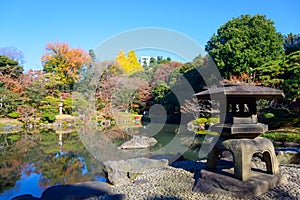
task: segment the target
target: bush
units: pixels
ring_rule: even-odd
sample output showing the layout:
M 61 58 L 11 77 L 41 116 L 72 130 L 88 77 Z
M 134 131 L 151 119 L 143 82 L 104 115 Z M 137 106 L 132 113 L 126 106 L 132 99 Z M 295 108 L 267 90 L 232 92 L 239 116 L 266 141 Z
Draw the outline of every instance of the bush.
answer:
M 9 113 L 7 116 L 14 119 L 18 118 L 20 115 L 19 113 L 14 111 L 14 112 Z
M 43 111 L 41 118 L 41 119 L 43 122 L 47 122 L 51 123 L 55 121 L 56 119 L 55 114 L 51 112 L 47 111 Z
M 194 120 L 193 119 L 192 123 L 197 126 L 204 125 L 204 122 L 205 124 L 208 120 L 205 118 L 198 118 Z
M 276 116 L 272 113 L 265 113 L 263 114 L 266 119 L 270 119 L 275 117 Z
M 258 117 L 259 122 L 263 123 L 268 125 L 270 131 L 271 130 L 278 129 L 284 127 L 299 126 L 299 121 L 296 119 L 300 118 L 294 113 L 290 113 L 288 110 L 282 109 L 266 108 L 268 109 L 264 109 Z
M 58 110 L 57 107 L 49 105 L 44 105 L 46 106 L 42 106 L 41 109 L 42 110 L 41 121 L 46 122 L 52 123 L 53 122 L 56 120 L 56 114 L 58 114 Z
M 79 115 L 79 113 L 77 112 L 72 112 L 71 115 L 75 117 L 78 117 Z

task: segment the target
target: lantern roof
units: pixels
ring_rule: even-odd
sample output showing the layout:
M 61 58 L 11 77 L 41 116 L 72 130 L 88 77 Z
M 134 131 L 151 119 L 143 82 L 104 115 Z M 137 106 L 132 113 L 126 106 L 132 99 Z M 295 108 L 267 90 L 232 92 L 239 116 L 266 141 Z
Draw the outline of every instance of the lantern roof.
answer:
M 224 98 L 224 94 L 228 99 L 229 97 L 236 98 L 247 98 L 264 99 L 268 99 L 283 98 L 284 96 L 283 91 L 281 90 L 268 87 L 261 86 L 257 86 L 250 84 L 226 84 L 222 87 L 218 87 L 210 88 L 207 90 L 194 94 L 196 96 L 201 99 L 207 99 L 214 98 Z

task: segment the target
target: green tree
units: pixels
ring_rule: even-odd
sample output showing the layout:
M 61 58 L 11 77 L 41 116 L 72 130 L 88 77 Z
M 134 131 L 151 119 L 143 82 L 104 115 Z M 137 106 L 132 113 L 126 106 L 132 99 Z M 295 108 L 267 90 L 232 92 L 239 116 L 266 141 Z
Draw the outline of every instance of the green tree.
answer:
M 24 58 L 24 53 L 20 50 L 13 46 L 9 47 L 5 47 L 0 49 L 0 55 L 6 56 L 12 60 L 13 60 L 19 63 L 19 65 L 23 65 L 25 63 Z
M 2 55 L 0 55 L 0 74 L 3 75 L 7 75 L 11 77 L 12 78 L 19 78 L 19 77 L 23 72 L 24 71 L 22 66 L 20 66 L 18 62 L 9 58 L 9 57 Z
M 283 46 L 283 36 L 277 32 L 274 26 L 274 22 L 262 15 L 256 15 L 252 16 L 248 15 L 243 15 L 237 18 L 234 18 L 223 25 L 217 30 L 217 34 L 213 34 L 213 35 L 205 47 L 205 49 L 213 59 L 225 78 L 230 78 L 231 75 L 242 75 L 244 72 L 249 74 L 251 69 L 255 69 L 263 64 L 272 60 L 280 58 L 284 55 Z
M 296 51 L 299 51 L 300 49 L 300 34 L 294 34 L 290 33 L 286 36 L 285 37 L 284 44 L 285 54 L 287 55 Z
M 5 89 L 1 87 L 0 88 L 0 114 L 4 114 L 5 117 L 8 113 L 10 113 L 16 110 L 18 106 L 21 102 L 21 99 L 18 94 L 15 93 L 9 90 Z
M 39 107 L 41 104 L 42 99 L 47 96 L 47 91 L 45 86 L 48 82 L 48 80 L 46 80 L 44 74 L 42 74 L 34 79 L 30 79 L 30 76 L 29 79 L 31 80 L 27 81 L 30 83 L 23 83 L 26 85 L 24 93 L 25 98 L 27 99 L 27 103 L 35 108 Z
M 41 103 L 43 104 L 40 108 L 42 112 L 41 120 L 44 121 L 48 121 L 50 123 L 54 122 L 56 120 L 55 115 L 59 114 L 58 113 L 58 106 L 60 102 L 60 99 L 50 96 L 46 96 L 42 101 Z
M 155 102 L 162 104 L 163 104 L 164 99 L 169 92 L 170 92 L 169 88 L 166 83 L 161 81 L 162 82 L 157 83 L 157 84 L 152 90 L 152 94 L 154 98 Z
M 173 60 L 169 57 L 168 56 L 165 60 L 163 57 L 164 56 L 157 56 L 157 64 L 165 64 L 170 62 Z
M 256 76 L 258 81 L 262 82 L 263 85 L 278 88 L 283 90 L 285 94 L 286 100 L 293 100 L 300 97 L 300 51 L 296 51 L 288 55 L 283 59 L 272 61 L 263 65 L 257 69 Z

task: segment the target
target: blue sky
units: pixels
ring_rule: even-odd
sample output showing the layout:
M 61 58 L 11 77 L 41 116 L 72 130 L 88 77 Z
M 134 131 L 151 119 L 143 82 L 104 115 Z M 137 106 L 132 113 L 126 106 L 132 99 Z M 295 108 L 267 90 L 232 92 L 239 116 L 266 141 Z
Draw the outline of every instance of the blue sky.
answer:
M 129 0 L 125 1 L 117 0 L 44 0 L 0 0 L 0 5 L 1 9 L 0 16 L 1 21 L 0 42 L 0 48 L 4 47 L 13 46 L 23 51 L 25 58 L 25 62 L 24 66 L 26 70 L 31 69 L 42 68 L 40 58 L 45 51 L 45 46 L 47 42 L 60 41 L 68 42 L 71 47 L 80 47 L 86 50 L 95 48 L 101 43 L 116 34 L 133 29 L 147 27 L 157 27 L 171 29 L 182 33 L 193 39 L 203 47 L 212 35 L 223 24 L 234 17 L 237 17 L 243 14 L 262 14 L 274 21 L 277 31 L 283 34 L 294 33 L 300 34 L 300 28 L 299 24 L 300 18 L 300 2 L 296 0 L 214 0 L 209 1 L 191 0 L 178 1 L 172 0 Z

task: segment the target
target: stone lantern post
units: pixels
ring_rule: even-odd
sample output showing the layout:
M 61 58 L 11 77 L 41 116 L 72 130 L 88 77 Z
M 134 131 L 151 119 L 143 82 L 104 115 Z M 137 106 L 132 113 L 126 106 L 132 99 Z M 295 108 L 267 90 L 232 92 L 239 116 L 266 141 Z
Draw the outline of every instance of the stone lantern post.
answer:
M 60 100 L 59 109 L 59 115 L 62 115 L 63 114 L 62 109 L 63 111 L 63 101 L 62 96 L 60 96 Z
M 233 163 L 232 177 L 242 182 L 247 182 L 248 186 L 252 184 L 253 188 L 261 187 L 262 188 L 259 193 L 252 192 L 253 194 L 258 195 L 277 185 L 286 181 L 285 175 L 280 174 L 277 159 L 273 144 L 270 140 L 258 136 L 268 130 L 268 126 L 257 121 L 257 114 L 256 101 L 259 99 L 270 99 L 281 98 L 284 96 L 281 90 L 265 87 L 247 84 L 241 85 L 234 84 L 208 90 L 195 94 L 198 99 L 210 99 L 211 95 L 219 101 L 221 106 L 226 107 L 226 112 L 220 113 L 220 119 L 224 119 L 224 121 L 211 127 L 211 130 L 219 133 L 220 137 L 215 137 L 212 142 L 210 147 L 211 151 L 208 155 L 206 167 L 207 171 L 201 171 L 203 177 L 210 177 L 206 175 L 208 174 L 214 173 L 214 175 L 224 173 L 224 169 L 218 165 L 219 155 L 225 150 L 232 153 Z M 252 158 L 255 153 L 261 153 L 261 154 L 266 165 L 266 173 L 257 174 L 251 167 L 251 162 Z M 228 183 L 232 185 L 238 182 L 233 181 Z M 238 183 L 236 187 L 245 184 L 243 183 Z M 226 100 L 224 101 L 224 95 Z

